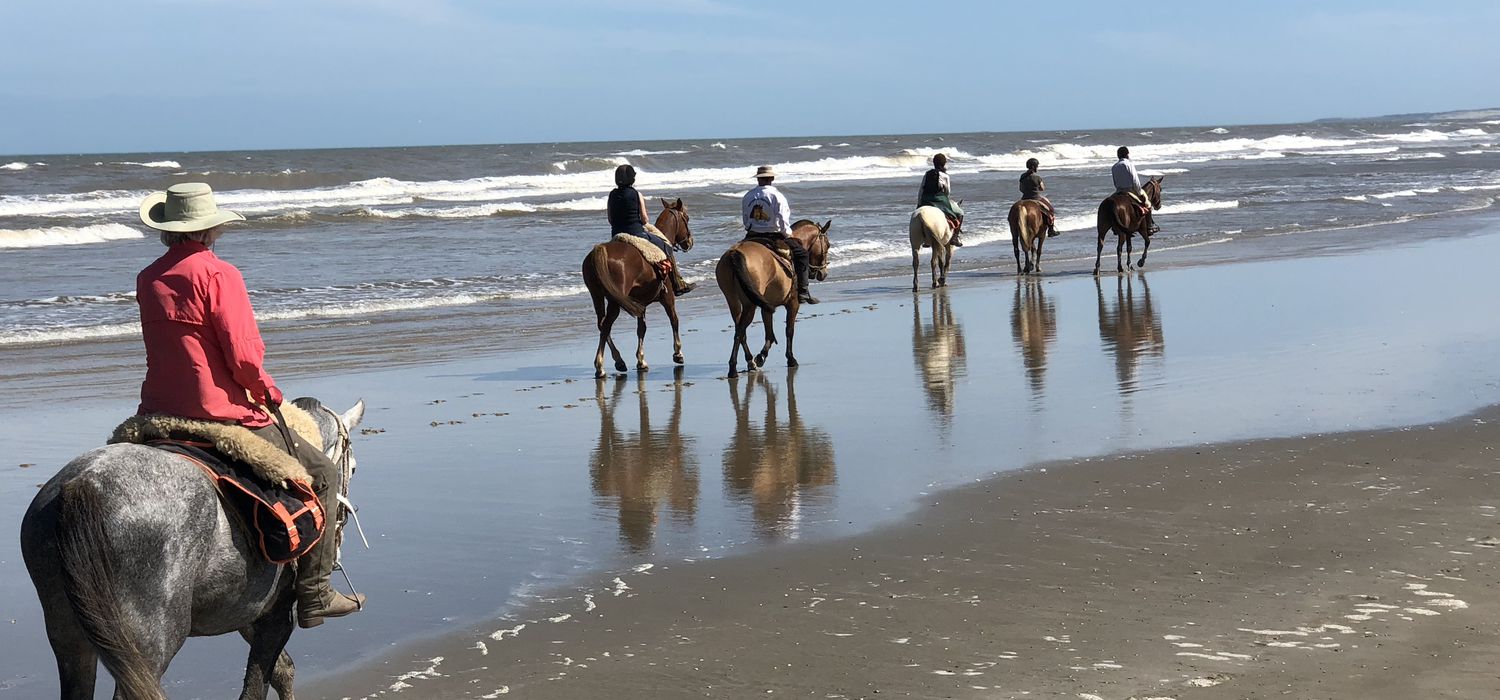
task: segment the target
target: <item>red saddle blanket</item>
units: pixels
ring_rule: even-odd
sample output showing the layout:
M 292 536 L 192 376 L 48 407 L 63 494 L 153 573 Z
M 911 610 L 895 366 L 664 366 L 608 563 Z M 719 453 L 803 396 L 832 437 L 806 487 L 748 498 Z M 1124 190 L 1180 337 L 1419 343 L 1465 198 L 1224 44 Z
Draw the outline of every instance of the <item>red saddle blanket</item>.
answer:
M 256 475 L 247 467 L 238 467 L 218 453 L 210 443 L 182 440 L 154 440 L 145 444 L 177 455 L 199 467 L 211 480 L 222 499 L 248 529 L 252 540 L 257 543 L 261 554 L 272 563 L 283 564 L 293 561 L 309 551 L 319 540 L 324 532 L 325 514 L 317 495 L 309 485 L 299 481 L 289 480 L 285 489 Z

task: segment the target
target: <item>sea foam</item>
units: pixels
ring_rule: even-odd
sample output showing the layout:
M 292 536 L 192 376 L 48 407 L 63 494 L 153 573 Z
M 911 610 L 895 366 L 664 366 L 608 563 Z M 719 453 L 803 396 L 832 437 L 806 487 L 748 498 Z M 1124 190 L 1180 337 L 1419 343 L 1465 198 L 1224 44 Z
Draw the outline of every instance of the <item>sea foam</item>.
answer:
M 79 245 L 112 241 L 144 238 L 144 234 L 139 230 L 119 224 L 110 223 L 78 227 L 51 227 L 28 229 L 0 229 L 0 248 L 35 248 L 68 245 Z

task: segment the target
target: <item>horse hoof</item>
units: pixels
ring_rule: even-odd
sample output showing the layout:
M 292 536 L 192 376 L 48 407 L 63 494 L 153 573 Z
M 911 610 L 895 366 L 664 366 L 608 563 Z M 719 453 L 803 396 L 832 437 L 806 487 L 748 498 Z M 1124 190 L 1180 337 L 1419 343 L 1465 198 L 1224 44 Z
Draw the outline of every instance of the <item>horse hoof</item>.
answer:
M 615 363 L 615 368 L 617 372 L 623 373 L 628 371 L 628 368 L 625 362 L 622 360 Z
M 795 367 L 799 366 L 798 361 L 793 357 L 789 356 L 786 358 L 787 366 L 790 367 Z
M 601 370 L 596 370 L 595 379 L 605 379 L 607 376 L 607 374 Z
M 649 371 L 649 367 L 646 363 L 638 364 L 636 368 L 638 372 L 644 373 Z
M 673 362 L 679 365 L 685 364 L 685 357 L 680 353 L 673 355 Z
M 739 374 L 737 370 L 732 367 L 727 374 L 727 378 L 737 378 Z

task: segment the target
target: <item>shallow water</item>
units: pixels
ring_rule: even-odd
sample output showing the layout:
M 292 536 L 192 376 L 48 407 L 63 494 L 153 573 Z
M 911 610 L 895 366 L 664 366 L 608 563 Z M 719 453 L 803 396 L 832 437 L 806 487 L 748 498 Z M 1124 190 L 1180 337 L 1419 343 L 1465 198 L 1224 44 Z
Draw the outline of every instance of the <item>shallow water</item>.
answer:
M 648 359 L 662 363 L 641 378 L 588 380 L 589 343 L 482 356 L 454 362 L 298 380 L 289 390 L 319 396 L 340 408 L 362 396 L 370 406 L 365 427 L 384 431 L 356 438 L 361 468 L 352 489 L 374 548 L 347 554 L 352 576 L 374 604 L 364 613 L 295 636 L 292 646 L 304 678 L 383 655 L 416 637 L 446 633 L 529 606 L 546 609 L 548 595 L 581 596 L 608 573 L 655 561 L 724 556 L 752 548 L 859 531 L 909 514 L 916 495 L 1048 460 L 1249 438 L 1416 424 L 1451 417 L 1497 401 L 1500 320 L 1487 311 L 1500 286 L 1488 269 L 1500 250 L 1500 221 L 1490 218 L 1415 224 L 1418 243 L 1382 250 L 1265 262 L 1177 268 L 1123 276 L 1061 275 L 1032 280 L 960 275 L 946 292 L 911 294 L 900 279 L 851 284 L 831 303 L 808 308 L 797 334 L 798 371 L 785 370 L 778 345 L 764 374 L 723 380 L 729 338 L 722 318 L 703 313 L 684 326 L 690 364 L 677 373 L 665 364 L 671 348 L 661 328 L 648 335 Z M 36 487 L 69 456 L 96 444 L 132 405 L 126 391 L 104 402 L 78 399 L 25 412 L 6 410 L 8 463 L 0 466 L 0 520 L 15 525 Z M 12 540 L 0 542 L 0 616 L 15 623 L 0 626 L 0 687 L 19 698 L 50 694 L 55 682 L 34 599 Z M 243 649 L 238 639 L 191 640 L 169 675 L 173 697 L 224 697 L 238 683 Z M 1481 228 L 1480 234 L 1437 239 L 1439 231 Z

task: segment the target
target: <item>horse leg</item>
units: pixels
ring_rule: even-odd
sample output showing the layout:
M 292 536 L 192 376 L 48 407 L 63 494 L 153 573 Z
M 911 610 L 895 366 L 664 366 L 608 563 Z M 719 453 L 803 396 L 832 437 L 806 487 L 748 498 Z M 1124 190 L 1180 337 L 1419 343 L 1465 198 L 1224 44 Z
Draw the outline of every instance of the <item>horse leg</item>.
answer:
M 274 682 L 282 700 L 289 700 L 291 681 L 290 658 L 286 656 L 286 666 L 283 667 L 284 648 L 293 631 L 293 622 L 289 600 L 240 631 L 241 635 L 249 642 L 250 648 L 240 700 L 265 700 L 269 688 Z
M 611 350 L 615 364 L 616 370 L 620 372 L 626 371 L 626 366 L 617 347 L 613 343 L 611 336 L 612 325 L 620 313 L 620 306 L 612 301 L 607 303 L 607 308 L 599 323 L 600 333 L 600 340 L 595 360 L 596 378 L 601 378 L 605 377 L 603 366 L 604 351 L 606 346 Z
M 941 282 L 940 286 L 946 287 L 946 279 L 954 248 L 945 244 L 942 259 L 940 262 Z
M 1137 264 L 1137 267 L 1144 267 L 1148 254 L 1151 241 L 1150 236 L 1143 236 L 1143 252 Z
M 1022 260 L 1023 255 L 1019 232 L 1013 229 L 1011 238 L 1013 245 L 1013 251 L 1017 267 L 1017 276 L 1024 274 L 1027 270 L 1023 269 Z M 1029 250 L 1026 257 L 1029 264 Z
M 939 266 L 940 250 L 943 245 L 934 240 L 934 244 L 930 256 L 930 266 L 931 288 L 935 289 L 939 287 L 939 277 L 938 270 Z
M 743 348 L 749 370 L 754 370 L 753 358 L 748 349 L 745 338 L 749 324 L 753 318 L 753 307 L 747 304 L 737 311 L 734 321 L 735 325 L 731 355 L 729 362 L 728 376 L 732 378 L 738 376 L 737 362 L 739 354 Z
M 48 592 L 41 593 L 47 637 L 54 653 L 59 673 L 60 697 L 64 700 L 94 700 L 98 660 L 95 649 L 78 623 L 60 587 Z
M 793 351 L 793 343 L 795 324 L 797 312 L 796 305 L 789 307 L 786 325 L 786 331 L 787 347 L 785 356 L 787 365 L 790 368 L 797 367 L 799 363 L 794 356 Z
M 1122 252 L 1125 246 L 1126 236 L 1122 234 L 1123 235 L 1117 235 L 1117 272 L 1123 273 L 1124 269 L 1122 259 Z
M 666 311 L 671 327 L 673 335 L 673 343 L 674 349 L 673 362 L 678 365 L 682 365 L 685 361 L 682 352 L 682 345 L 680 335 L 680 323 L 678 315 L 675 309 L 675 296 L 664 295 L 662 301 L 663 306 Z
M 647 328 L 646 322 L 644 314 L 637 319 L 637 329 L 638 345 L 636 355 L 637 364 L 636 365 L 637 370 L 643 372 L 649 369 L 644 356 L 644 338 Z
M 772 346 L 778 342 L 774 332 L 774 308 L 762 309 L 762 320 L 766 335 L 764 344 L 762 349 L 754 358 L 754 367 L 757 368 L 763 367 L 766 359 Z
M 1098 237 L 1096 249 L 1096 263 L 1093 272 L 1093 274 L 1097 276 L 1099 274 L 1102 252 L 1108 229 L 1098 232 Z
M 1126 252 L 1125 259 L 1125 264 L 1127 269 L 1132 271 L 1136 268 L 1132 259 L 1133 255 L 1133 234 L 1127 234 L 1125 237 L 1125 248 Z
M 912 261 L 913 277 L 912 290 L 915 294 L 919 289 L 919 248 L 914 247 L 912 254 Z
M 1042 256 L 1042 248 L 1047 237 L 1045 231 L 1035 238 L 1035 244 L 1036 248 L 1033 257 L 1034 264 L 1031 266 L 1033 271 L 1040 275 L 1042 272 L 1040 265 L 1040 261 Z

